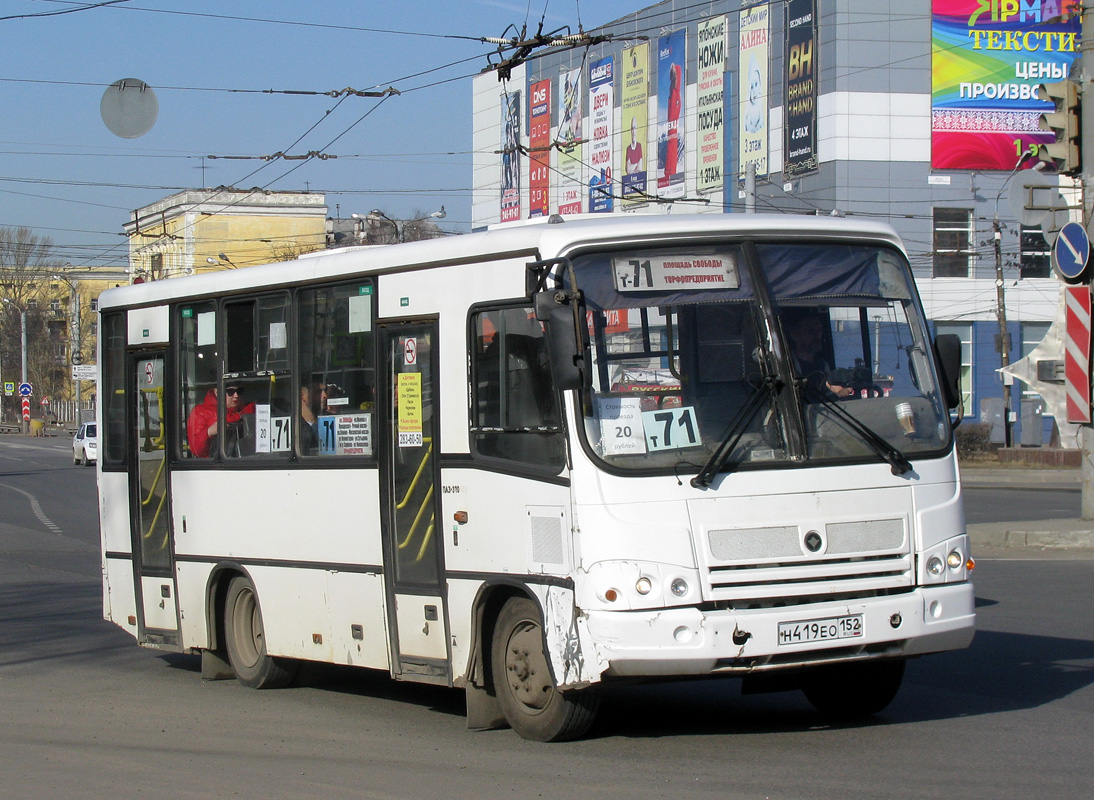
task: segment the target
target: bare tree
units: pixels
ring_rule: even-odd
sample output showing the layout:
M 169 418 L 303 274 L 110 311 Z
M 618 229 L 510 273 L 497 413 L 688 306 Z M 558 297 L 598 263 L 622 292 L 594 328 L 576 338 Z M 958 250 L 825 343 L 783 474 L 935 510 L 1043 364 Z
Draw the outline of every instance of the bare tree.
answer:
M 28 227 L 0 228 L 0 297 L 7 301 L 0 310 L 0 355 L 5 381 L 21 376 L 22 349 L 21 338 L 21 316 L 25 314 L 27 335 L 26 351 L 28 378 L 35 387 L 37 397 L 59 395 L 66 387 L 67 320 L 62 307 L 54 308 L 54 293 L 51 289 L 51 274 L 59 268 L 59 262 L 51 257 L 53 242 L 47 237 L 39 237 Z

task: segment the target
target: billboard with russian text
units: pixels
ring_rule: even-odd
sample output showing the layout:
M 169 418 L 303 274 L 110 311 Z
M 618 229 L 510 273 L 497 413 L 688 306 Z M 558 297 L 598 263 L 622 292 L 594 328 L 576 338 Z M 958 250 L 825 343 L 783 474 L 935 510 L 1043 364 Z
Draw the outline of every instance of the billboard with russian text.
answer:
M 932 167 L 936 169 L 1013 170 L 1024 151 L 1054 140 L 1051 133 L 1039 129 L 1040 114 L 1052 110 L 1052 104 L 1036 98 L 1037 85 L 1065 80 L 1079 52 L 1080 0 L 932 0 Z M 1023 165 L 1030 168 L 1041 159 L 1031 158 Z

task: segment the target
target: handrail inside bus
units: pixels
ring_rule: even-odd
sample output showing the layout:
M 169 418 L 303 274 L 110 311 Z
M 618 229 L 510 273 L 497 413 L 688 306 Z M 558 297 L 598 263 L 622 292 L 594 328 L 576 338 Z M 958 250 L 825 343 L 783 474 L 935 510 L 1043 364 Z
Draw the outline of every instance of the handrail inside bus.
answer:
M 395 505 L 397 510 L 401 510 L 406 507 L 413 493 L 431 455 L 433 441 L 431 437 L 424 437 L 422 443 L 428 443 L 428 447 L 403 499 Z

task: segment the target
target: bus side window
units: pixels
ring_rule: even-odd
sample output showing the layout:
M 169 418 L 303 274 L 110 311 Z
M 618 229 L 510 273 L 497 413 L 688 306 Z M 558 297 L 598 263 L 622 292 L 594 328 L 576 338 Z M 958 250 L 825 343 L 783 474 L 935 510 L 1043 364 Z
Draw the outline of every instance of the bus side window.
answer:
M 471 385 L 473 390 L 471 435 L 473 452 L 480 456 L 503 459 L 541 467 L 546 466 L 557 472 L 564 463 L 564 443 L 557 397 L 551 376 L 542 324 L 536 321 L 527 306 L 494 309 L 473 313 L 471 319 L 473 348 Z
M 376 384 L 373 330 L 374 308 L 374 285 L 372 279 L 361 279 L 352 283 L 301 290 L 297 295 L 297 361 L 298 389 L 294 394 L 296 451 L 303 460 L 339 456 L 374 457 L 374 388 Z
M 212 395 L 211 402 L 215 408 L 216 398 L 213 391 L 217 384 L 216 342 L 217 316 L 215 303 L 210 301 L 186 303 L 176 307 L 176 336 L 178 380 L 178 416 L 177 423 L 180 434 L 177 438 L 182 458 L 200 457 L 192 449 L 188 432 L 190 421 L 203 418 L 204 412 L 195 412 L 198 408 L 207 403 Z
M 277 293 L 243 301 L 226 303 L 224 307 L 226 336 L 223 375 L 224 397 L 220 398 L 218 443 L 226 457 L 288 457 L 292 449 L 293 375 L 288 367 L 289 299 L 286 293 Z

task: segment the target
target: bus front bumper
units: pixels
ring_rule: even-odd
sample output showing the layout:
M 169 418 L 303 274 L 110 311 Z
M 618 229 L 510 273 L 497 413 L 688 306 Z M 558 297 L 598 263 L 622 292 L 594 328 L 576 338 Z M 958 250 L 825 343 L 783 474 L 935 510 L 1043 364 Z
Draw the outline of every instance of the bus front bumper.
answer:
M 975 622 L 973 585 L 968 582 L 920 588 L 906 594 L 857 601 L 757 609 L 703 611 L 696 608 L 673 608 L 622 612 L 586 611 L 588 631 L 596 645 L 600 662 L 610 664 L 604 675 L 620 677 L 740 674 L 885 657 L 904 657 L 967 647 L 973 638 Z

